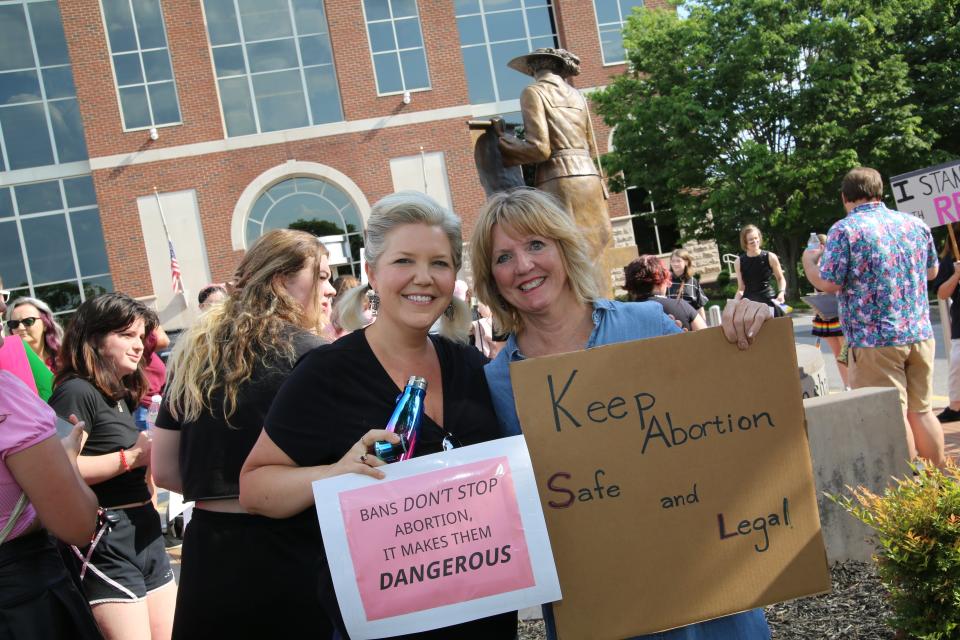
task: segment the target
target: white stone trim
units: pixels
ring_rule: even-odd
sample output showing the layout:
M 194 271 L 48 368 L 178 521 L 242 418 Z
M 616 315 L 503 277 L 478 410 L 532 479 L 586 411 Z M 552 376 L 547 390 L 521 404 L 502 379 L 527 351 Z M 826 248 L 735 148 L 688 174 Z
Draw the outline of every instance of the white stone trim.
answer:
M 0 187 L 42 181 L 67 178 L 91 174 L 91 163 L 87 161 L 77 161 L 68 163 L 46 165 L 38 167 L 4 171 L 0 171 Z
M 298 177 L 309 177 L 327 180 L 345 192 L 352 200 L 365 225 L 369 217 L 370 206 L 365 196 L 358 186 L 347 176 L 334 168 L 319 163 L 303 161 L 291 160 L 271 168 L 254 178 L 239 197 L 234 209 L 231 222 L 231 240 L 233 250 L 247 250 L 246 237 L 246 224 L 249 213 L 258 197 L 271 186 L 283 180 Z

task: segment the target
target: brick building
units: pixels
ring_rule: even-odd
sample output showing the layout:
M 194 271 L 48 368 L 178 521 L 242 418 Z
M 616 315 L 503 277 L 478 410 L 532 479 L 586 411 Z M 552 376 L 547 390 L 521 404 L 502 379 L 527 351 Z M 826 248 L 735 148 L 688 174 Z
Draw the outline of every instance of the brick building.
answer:
M 266 230 L 305 220 L 328 233 L 345 235 L 343 272 L 358 270 L 364 221 L 373 201 L 402 187 L 425 190 L 463 216 L 467 235 L 484 196 L 476 175 L 468 119 L 501 114 L 519 122 L 518 95 L 530 79 L 505 67 L 507 60 L 540 46 L 561 46 L 577 53 L 583 61 L 578 89 L 599 87 L 624 70 L 620 32 L 626 12 L 642 0 L 188 0 L 0 0 L 0 276 L 14 295 L 33 295 L 47 300 L 58 313 L 69 313 L 85 298 L 105 290 L 119 290 L 153 302 L 168 328 L 179 328 L 189 316 L 183 298 L 172 293 L 165 225 L 176 251 L 191 303 L 204 283 L 227 280 L 246 247 Z M 620 243 L 634 243 L 627 196 L 614 193 L 609 204 Z M 594 117 L 600 151 L 605 153 L 610 130 Z

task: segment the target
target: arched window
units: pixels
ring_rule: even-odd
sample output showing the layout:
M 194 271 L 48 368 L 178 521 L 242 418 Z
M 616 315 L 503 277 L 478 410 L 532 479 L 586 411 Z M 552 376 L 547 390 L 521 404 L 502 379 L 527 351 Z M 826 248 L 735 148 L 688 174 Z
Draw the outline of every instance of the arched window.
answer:
M 352 199 L 336 185 L 324 179 L 313 177 L 295 177 L 273 184 L 257 198 L 247 218 L 246 227 L 246 241 L 247 247 L 266 232 L 275 229 L 291 228 L 307 231 L 319 236 L 345 235 L 349 245 L 348 267 L 354 275 L 359 275 L 363 228 L 361 217 Z

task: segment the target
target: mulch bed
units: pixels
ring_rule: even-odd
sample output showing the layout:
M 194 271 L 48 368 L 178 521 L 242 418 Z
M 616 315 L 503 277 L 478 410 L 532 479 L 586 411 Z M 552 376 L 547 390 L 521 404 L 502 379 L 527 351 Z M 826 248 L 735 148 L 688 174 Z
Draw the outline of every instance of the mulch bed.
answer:
M 894 640 L 896 634 L 884 622 L 891 613 L 885 599 L 886 593 L 872 565 L 853 562 L 836 564 L 831 570 L 833 590 L 830 594 L 800 599 L 767 607 L 765 612 L 774 640 Z M 545 636 L 543 621 L 521 621 L 519 640 L 543 640 Z

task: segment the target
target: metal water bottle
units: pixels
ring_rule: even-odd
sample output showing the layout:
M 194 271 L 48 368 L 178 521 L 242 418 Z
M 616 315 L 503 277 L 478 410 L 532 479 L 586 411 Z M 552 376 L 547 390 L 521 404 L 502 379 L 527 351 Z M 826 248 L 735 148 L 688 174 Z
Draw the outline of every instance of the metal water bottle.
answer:
M 411 376 L 396 404 L 386 428 L 400 436 L 400 441 L 397 445 L 386 441 L 379 441 L 375 444 L 374 451 L 377 456 L 388 463 L 410 459 L 413 455 L 419 435 L 424 409 L 424 398 L 428 382 L 423 377 Z

